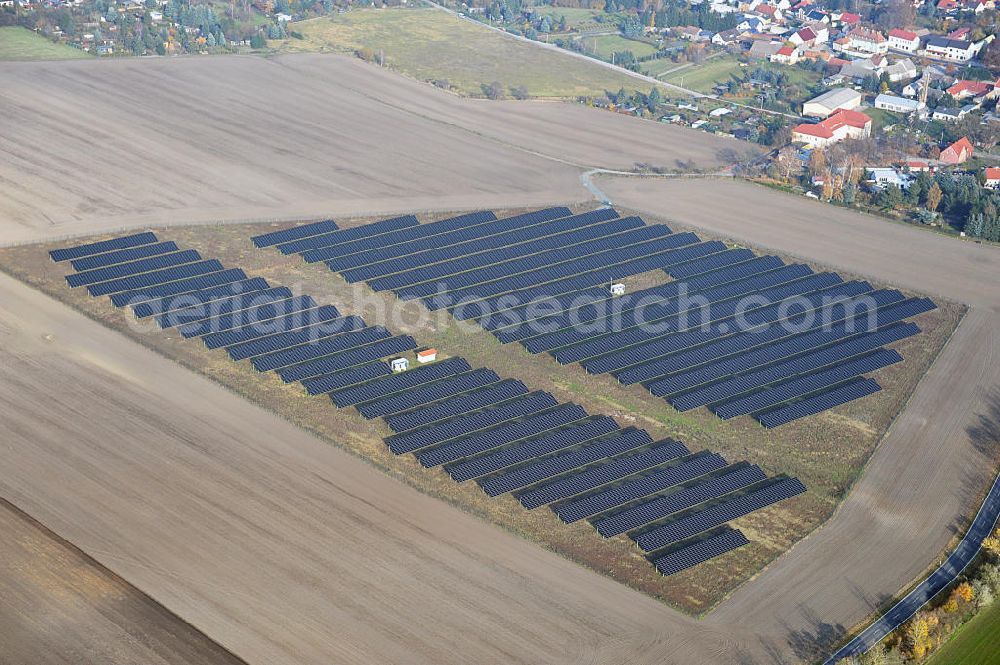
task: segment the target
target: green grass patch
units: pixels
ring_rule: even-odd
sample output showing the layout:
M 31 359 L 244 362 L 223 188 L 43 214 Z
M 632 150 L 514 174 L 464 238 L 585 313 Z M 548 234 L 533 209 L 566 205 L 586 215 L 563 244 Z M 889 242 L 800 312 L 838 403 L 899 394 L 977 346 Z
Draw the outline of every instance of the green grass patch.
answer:
M 54 42 L 39 34 L 19 26 L 0 27 L 0 61 L 9 60 L 51 60 L 88 58 L 92 56 L 86 52 L 71 46 Z
M 699 64 L 676 71 L 665 76 L 663 81 L 704 93 L 710 93 L 716 84 L 728 82 L 733 75 L 741 76 L 744 69 L 735 57 L 729 54 L 708 59 Z
M 883 109 L 870 108 L 858 109 L 873 119 L 873 129 L 879 129 L 899 123 L 902 119 L 899 115 Z
M 578 40 L 583 47 L 584 52 L 598 57 L 605 60 L 610 60 L 613 53 L 619 52 L 630 51 L 637 57 L 644 57 L 655 54 L 657 49 L 654 45 L 641 41 L 627 39 L 619 35 L 598 35 L 590 37 L 583 37 Z
M 996 665 L 1000 651 L 1000 601 L 979 614 L 957 630 L 953 637 L 929 660 L 927 665 Z
M 568 30 L 593 29 L 606 26 L 609 30 L 614 30 L 616 25 L 614 18 L 603 11 L 581 8 L 570 8 L 546 6 L 538 6 L 533 9 L 537 16 L 548 16 L 552 20 L 554 33 L 561 18 L 565 17 Z M 600 16 L 606 17 L 604 21 L 599 23 L 596 19 Z
M 410 77 L 423 81 L 446 80 L 454 91 L 464 95 L 481 96 L 483 84 L 499 81 L 508 89 L 524 85 L 531 96 L 547 98 L 573 98 L 584 95 L 598 95 L 624 87 L 628 91 L 650 87 L 635 79 L 608 69 L 596 63 L 513 39 L 472 22 L 435 9 L 365 9 L 296 23 L 295 28 L 305 38 L 270 42 L 279 52 L 331 52 L 354 53 L 361 49 L 384 53 L 386 65 Z

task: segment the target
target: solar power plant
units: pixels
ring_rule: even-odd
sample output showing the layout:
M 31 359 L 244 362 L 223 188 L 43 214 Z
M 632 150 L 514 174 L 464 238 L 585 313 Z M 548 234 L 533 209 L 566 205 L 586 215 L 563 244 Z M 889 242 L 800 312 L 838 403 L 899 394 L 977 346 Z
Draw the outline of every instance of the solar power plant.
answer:
M 732 464 L 708 450 L 693 454 L 677 440 L 654 441 L 645 430 L 621 426 L 610 416 L 590 414 L 580 405 L 560 402 L 552 395 L 453 356 L 394 373 L 388 359 L 417 349 L 416 339 L 367 324 L 363 319 L 209 259 L 148 234 L 52 252 L 53 260 L 76 262 L 80 269 L 66 280 L 71 285 L 86 286 L 92 295 L 109 295 L 117 307 L 129 306 L 137 318 L 154 317 L 160 327 L 200 341 L 209 349 L 224 349 L 232 361 L 247 361 L 259 372 L 274 371 L 285 383 L 300 382 L 306 395 L 327 395 L 335 408 L 353 408 L 362 418 L 381 418 L 393 433 L 384 440 L 393 454 L 412 454 L 425 467 L 439 466 L 456 482 L 475 481 L 489 497 L 512 492 L 527 510 L 548 505 L 565 523 L 588 519 L 606 538 L 702 513 L 718 533 L 663 553 L 658 569 L 668 574 L 738 547 L 732 531 L 717 530 L 726 520 L 717 507 L 745 489 L 769 489 L 756 503 L 775 502 L 780 494 L 757 467 L 741 462 Z M 595 281 L 567 272 L 576 260 L 585 261 L 605 281 L 607 266 L 629 262 L 632 269 L 681 270 L 706 291 L 773 273 L 775 279 L 804 279 L 812 272 L 714 242 L 704 244 L 693 234 L 674 234 L 665 226 L 646 227 L 638 218 L 621 218 L 610 208 L 572 216 L 567 208 L 552 208 L 503 220 L 485 211 L 420 225 L 412 215 L 343 230 L 330 220 L 253 237 L 255 246 L 308 254 L 307 260 L 324 260 L 376 280 L 401 274 L 395 281 L 412 289 L 414 277 L 463 276 L 456 290 L 493 296 L 504 282 L 524 293 L 543 294 L 560 302 L 561 310 L 548 316 L 554 320 L 575 309 L 589 316 L 599 302 L 611 300 Z M 843 348 L 831 340 L 818 361 L 803 345 L 794 366 L 826 368 L 819 360 L 863 359 L 886 341 L 914 332 L 889 326 L 872 337 L 850 337 Z M 818 405 L 846 399 L 853 382 L 798 396 L 791 402 L 803 415 Z M 644 296 L 668 311 L 678 287 L 672 282 L 617 301 L 632 304 Z M 799 416 L 781 404 L 763 409 L 758 417 L 776 422 Z M 565 297 L 580 288 L 590 296 L 579 307 Z

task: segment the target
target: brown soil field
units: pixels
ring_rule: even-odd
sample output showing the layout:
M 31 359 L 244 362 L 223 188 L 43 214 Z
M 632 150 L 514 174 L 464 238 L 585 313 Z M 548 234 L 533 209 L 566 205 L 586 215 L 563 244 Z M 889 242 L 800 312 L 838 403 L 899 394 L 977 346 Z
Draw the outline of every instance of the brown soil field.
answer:
M 741 182 L 716 180 L 686 181 L 600 179 L 600 185 L 616 202 L 641 210 L 668 210 L 672 219 L 728 237 L 751 242 L 912 289 L 966 303 L 971 307 L 955 334 L 893 424 L 847 498 L 828 522 L 714 611 L 709 620 L 721 626 L 736 621 L 764 635 L 783 634 L 801 657 L 815 656 L 814 644 L 832 643 L 925 571 L 969 521 L 995 472 L 1000 448 L 1000 249 L 967 242 Z
M 682 161 L 710 170 L 753 148 L 746 143 L 567 103 L 472 100 L 459 97 L 343 55 L 290 55 L 270 58 L 251 56 L 161 59 L 126 58 L 104 61 L 7 63 L 0 72 L 0 116 L 5 119 L 0 131 L 0 244 L 128 227 L 238 219 L 292 219 L 333 214 L 377 214 L 416 210 L 547 204 L 588 198 L 578 179 L 582 165 L 630 169 L 638 162 L 673 169 Z
M 786 474 L 798 477 L 807 485 L 807 493 L 734 522 L 751 537 L 751 545 L 668 579 L 659 575 L 625 535 L 604 541 L 586 521 L 564 526 L 549 510 L 525 511 L 511 496 L 491 500 L 473 483 L 455 484 L 442 469 L 426 470 L 412 456 L 394 457 L 382 441 L 391 431 L 379 421 L 365 422 L 351 409 L 337 410 L 325 396 L 308 398 L 298 384 L 285 385 L 274 374 L 260 375 L 246 363 L 232 363 L 223 350 L 208 351 L 203 345 L 168 332 L 136 334 L 129 312 L 115 309 L 106 299 L 91 299 L 84 289 L 68 290 L 62 277 L 67 267 L 46 261 L 47 244 L 0 250 L 0 266 L 54 296 L 217 381 L 335 444 L 343 447 L 426 492 L 460 506 L 615 579 L 695 614 L 705 613 L 739 585 L 818 526 L 830 514 L 958 322 L 963 309 L 947 303 L 917 319 L 925 333 L 896 345 L 906 361 L 877 373 L 884 390 L 875 396 L 775 430 L 766 430 L 748 417 L 722 422 L 704 408 L 681 414 L 639 385 L 624 388 L 609 376 L 590 376 L 579 365 L 561 366 L 547 354 L 531 355 L 517 345 L 505 346 L 474 324 L 460 324 L 444 311 L 430 315 L 417 303 L 400 306 L 391 293 L 376 294 L 362 285 L 350 285 L 320 264 L 304 265 L 299 257 L 254 249 L 248 238 L 274 227 L 227 225 L 164 229 L 159 235 L 260 276 L 335 305 L 343 312 L 362 315 L 368 323 L 412 334 L 421 345 L 432 346 L 444 354 L 463 356 L 475 367 L 491 367 L 503 377 L 521 378 L 531 389 L 546 389 L 561 401 L 581 403 L 591 414 L 610 414 L 622 424 L 646 428 L 655 439 L 671 437 L 684 441 L 692 451 L 707 449 L 721 453 L 731 462 L 746 460 L 761 466 L 769 475 Z M 337 219 L 343 228 L 373 220 Z M 661 272 L 645 279 L 665 282 L 668 278 Z
M 164 665 L 236 665 L 245 664 L 145 595 L 6 501 L 0 499 L 0 612 L 0 665 L 61 665 L 73 663 L 99 663 L 103 665 L 159 664 Z

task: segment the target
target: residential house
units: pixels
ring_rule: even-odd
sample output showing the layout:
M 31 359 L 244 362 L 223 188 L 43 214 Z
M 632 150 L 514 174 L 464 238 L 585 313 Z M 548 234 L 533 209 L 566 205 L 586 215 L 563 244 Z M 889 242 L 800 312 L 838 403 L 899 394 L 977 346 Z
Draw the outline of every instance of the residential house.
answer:
M 805 123 L 798 125 L 792 129 L 792 141 L 801 142 L 816 147 L 824 147 L 846 139 L 855 139 L 867 137 L 871 134 L 872 121 L 870 117 L 860 112 L 851 110 L 840 110 L 819 123 L 813 124 Z
M 938 0 L 935 6 L 938 11 L 942 13 L 949 13 L 957 11 L 960 6 L 958 0 Z
M 967 137 L 963 137 L 941 151 L 939 160 L 945 164 L 954 165 L 963 163 L 973 155 L 973 146 Z
M 759 4 L 753 11 L 760 16 L 767 22 L 780 22 L 784 19 L 781 10 L 772 5 L 766 4 Z
M 795 64 L 799 59 L 799 52 L 793 45 L 784 45 L 774 54 L 769 59 L 770 61 L 781 64 Z
M 842 26 L 851 26 L 860 25 L 861 17 L 859 14 L 848 12 L 833 13 L 833 20 Z
M 966 105 L 960 108 L 950 107 L 937 107 L 931 117 L 935 120 L 939 120 L 947 122 L 956 122 L 977 108 L 973 105 Z
M 890 82 L 910 81 L 918 76 L 918 71 L 916 66 L 912 60 L 908 58 L 903 58 L 889 65 L 885 70 L 889 78 Z
M 834 42 L 834 49 L 853 54 L 867 55 L 874 54 L 885 54 L 889 47 L 888 42 L 884 35 L 878 30 L 859 25 L 852 28 L 841 38 Z
M 903 190 L 908 189 L 914 177 L 908 173 L 902 172 L 895 168 L 889 167 L 873 167 L 866 169 L 867 173 L 866 180 L 871 188 L 876 190 L 880 190 L 892 185 L 896 186 Z
M 783 48 L 783 44 L 779 42 L 756 40 L 752 45 L 748 53 L 751 58 L 769 59 L 780 50 Z
M 956 100 L 990 98 L 997 96 L 1000 92 L 1000 82 L 963 80 L 958 80 L 945 91 Z
M 889 49 L 907 53 L 916 53 L 919 48 L 920 42 L 918 35 L 914 32 L 897 28 L 888 31 L 888 43 Z
M 992 190 L 996 190 L 1000 189 L 1000 168 L 996 167 L 987 167 L 985 170 L 985 179 L 983 185 L 986 188 Z
M 763 32 L 766 28 L 765 22 L 760 18 L 752 16 L 746 16 L 736 27 L 737 29 L 746 32 L 758 33 Z
M 822 118 L 827 117 L 839 110 L 852 110 L 861 105 L 864 96 L 861 92 L 848 88 L 834 88 L 808 101 L 803 104 L 803 115 Z
M 929 57 L 942 59 L 953 62 L 967 62 L 973 58 L 977 51 L 975 44 L 966 41 L 956 40 L 941 36 L 933 35 L 927 39 L 924 51 L 925 55 Z
M 901 113 L 912 113 L 922 111 L 926 105 L 917 100 L 882 93 L 877 96 L 874 104 L 875 108 Z
M 739 43 L 743 33 L 739 30 L 734 28 L 734 29 L 723 31 L 715 34 L 711 40 L 713 44 L 724 47 Z
M 791 35 L 788 41 L 795 46 L 811 46 L 817 43 L 818 37 L 816 33 L 809 27 L 805 27 L 798 30 Z

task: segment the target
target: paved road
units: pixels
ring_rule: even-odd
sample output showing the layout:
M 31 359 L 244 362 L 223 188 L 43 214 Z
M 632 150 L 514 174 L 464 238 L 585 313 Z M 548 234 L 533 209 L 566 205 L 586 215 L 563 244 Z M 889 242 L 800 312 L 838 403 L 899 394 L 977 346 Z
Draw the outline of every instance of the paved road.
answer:
M 991 534 L 1000 516 L 1000 476 L 998 476 L 965 537 L 942 565 L 881 617 L 835 653 L 827 660 L 825 665 L 830 665 L 850 656 L 858 655 L 867 651 L 908 620 L 922 607 L 939 593 L 952 584 L 977 555 L 985 538 Z

